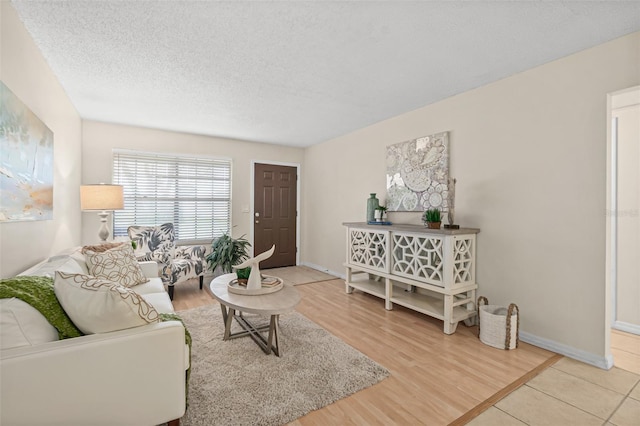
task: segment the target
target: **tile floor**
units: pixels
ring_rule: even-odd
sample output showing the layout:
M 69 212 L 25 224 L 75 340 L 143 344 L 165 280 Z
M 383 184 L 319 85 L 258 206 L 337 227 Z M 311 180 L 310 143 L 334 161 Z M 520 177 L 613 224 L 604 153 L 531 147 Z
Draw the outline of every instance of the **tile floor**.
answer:
M 568 358 L 564 358 L 559 361 L 468 423 L 475 426 L 532 425 L 568 426 L 573 425 L 640 426 L 640 375 L 615 367 L 607 371 Z

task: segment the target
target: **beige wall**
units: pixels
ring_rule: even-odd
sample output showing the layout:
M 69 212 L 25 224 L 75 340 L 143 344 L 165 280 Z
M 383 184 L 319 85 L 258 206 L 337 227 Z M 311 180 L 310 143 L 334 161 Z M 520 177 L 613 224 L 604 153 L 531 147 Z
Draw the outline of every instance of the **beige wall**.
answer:
M 522 315 L 521 330 L 545 342 L 558 343 L 577 356 L 601 363 L 609 351 L 605 347 L 605 244 L 606 94 L 640 83 L 640 32 L 613 41 L 402 115 L 307 149 L 305 155 L 306 180 L 304 261 L 342 273 L 345 256 L 345 232 L 341 222 L 365 220 L 366 197 L 375 191 L 383 201 L 385 193 L 385 149 L 387 145 L 443 131 L 450 131 L 450 174 L 458 179 L 456 202 L 456 222 L 464 226 L 482 228 L 478 238 L 478 271 L 479 292 L 495 304 L 518 303 Z M 420 213 L 390 213 L 389 220 L 400 223 L 420 223 Z
M 76 111 L 8 1 L 0 2 L 1 19 L 0 78 L 12 92 L 54 132 L 54 220 L 21 222 L 0 223 L 0 277 L 9 277 L 24 270 L 41 260 L 65 248 L 80 244 L 80 230 L 81 220 L 79 202 L 79 188 L 81 172 L 81 120 Z
M 296 148 L 173 132 L 97 122 L 84 120 L 83 125 L 83 137 L 82 184 L 112 182 L 112 153 L 114 149 L 125 149 L 150 152 L 159 152 L 232 158 L 232 235 L 238 237 L 244 234 L 249 238 L 251 234 L 251 223 L 250 213 L 241 211 L 251 206 L 250 194 L 252 161 L 261 162 L 284 162 L 303 165 L 303 149 Z M 83 227 L 82 238 L 83 244 L 95 243 L 98 239 L 99 219 L 95 213 L 83 213 Z

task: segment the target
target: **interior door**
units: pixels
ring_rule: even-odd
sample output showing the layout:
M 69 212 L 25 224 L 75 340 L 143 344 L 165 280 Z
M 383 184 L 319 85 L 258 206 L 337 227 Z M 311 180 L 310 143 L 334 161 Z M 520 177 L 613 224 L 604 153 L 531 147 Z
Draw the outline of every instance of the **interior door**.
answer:
M 275 244 L 276 248 L 274 254 L 268 259 L 260 263 L 261 269 L 296 265 L 296 248 L 297 188 L 297 167 L 255 163 L 254 173 L 254 256 L 268 250 Z

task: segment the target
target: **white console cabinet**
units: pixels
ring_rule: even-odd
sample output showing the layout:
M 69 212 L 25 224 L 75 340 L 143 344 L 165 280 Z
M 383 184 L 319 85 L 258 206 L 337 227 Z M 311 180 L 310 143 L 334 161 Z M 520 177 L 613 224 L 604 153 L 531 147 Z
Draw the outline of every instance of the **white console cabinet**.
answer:
M 476 235 L 480 229 L 469 228 L 436 230 L 416 225 L 369 225 L 365 223 L 343 223 L 347 230 L 346 293 L 351 293 L 356 289 L 384 299 L 386 309 L 390 311 L 395 303 L 444 321 L 444 332 L 449 335 L 455 332 L 458 322 L 469 319 L 476 315 L 475 303 L 477 286 L 475 274 L 476 268 Z

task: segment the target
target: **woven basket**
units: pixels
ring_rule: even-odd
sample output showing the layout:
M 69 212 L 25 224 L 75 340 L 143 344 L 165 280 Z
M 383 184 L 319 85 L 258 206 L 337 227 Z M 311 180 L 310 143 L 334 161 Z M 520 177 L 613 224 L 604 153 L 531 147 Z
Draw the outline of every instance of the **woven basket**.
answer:
M 519 339 L 518 335 L 519 327 L 519 308 L 513 303 L 507 308 L 497 305 L 489 305 L 486 297 L 482 296 L 478 298 L 479 337 L 482 343 L 500 349 L 510 350 L 518 347 Z

